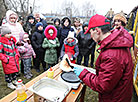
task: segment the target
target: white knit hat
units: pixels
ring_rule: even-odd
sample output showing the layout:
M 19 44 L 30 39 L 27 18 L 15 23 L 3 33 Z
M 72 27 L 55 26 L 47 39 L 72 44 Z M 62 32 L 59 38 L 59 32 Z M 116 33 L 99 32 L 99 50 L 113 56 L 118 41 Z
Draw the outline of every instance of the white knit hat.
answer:
M 8 26 L 1 26 L 1 34 L 2 36 L 6 34 L 11 33 L 11 31 Z
M 69 32 L 67 38 L 73 38 L 74 40 L 74 32 L 70 31 Z

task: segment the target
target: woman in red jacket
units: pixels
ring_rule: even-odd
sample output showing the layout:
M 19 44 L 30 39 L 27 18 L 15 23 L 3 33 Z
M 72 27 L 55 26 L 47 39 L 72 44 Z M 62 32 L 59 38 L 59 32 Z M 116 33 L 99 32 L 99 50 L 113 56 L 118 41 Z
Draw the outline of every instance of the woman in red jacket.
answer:
M 15 84 L 17 83 L 16 78 L 17 72 L 19 72 L 19 54 L 16 44 L 15 46 L 16 42 L 16 38 L 12 36 L 11 35 L 11 30 L 6 26 L 2 26 L 1 30 L 0 43 L 0 59 L 2 62 L 3 70 L 5 74 L 5 80 L 7 83 L 7 87 L 12 88 L 10 89 L 14 89 L 16 88 L 13 84 L 13 83 Z
M 131 54 L 129 48 L 133 46 L 133 40 L 130 34 L 121 26 L 114 30 L 110 31 L 110 23 L 107 18 L 103 17 L 105 16 L 99 15 L 98 14 L 91 17 L 91 18 L 89 22 L 88 29 L 86 33 L 89 32 L 90 32 L 92 37 L 100 46 L 98 50 L 100 50 L 100 53 L 98 57 L 95 66 L 96 64 L 96 74 L 92 73 L 91 74 L 88 70 L 80 68 L 81 67 L 74 67 L 75 71 L 74 71 L 84 83 L 90 87 L 90 88 L 99 93 L 99 102 L 131 102 L 132 93 L 133 83 L 133 66 Z

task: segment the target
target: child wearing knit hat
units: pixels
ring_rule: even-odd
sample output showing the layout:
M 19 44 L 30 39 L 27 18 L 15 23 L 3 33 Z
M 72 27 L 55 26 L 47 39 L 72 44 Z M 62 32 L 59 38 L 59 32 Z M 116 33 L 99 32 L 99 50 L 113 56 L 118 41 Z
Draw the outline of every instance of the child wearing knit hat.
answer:
M 79 49 L 77 44 L 78 42 L 78 41 L 74 36 L 74 32 L 69 31 L 69 33 L 67 37 L 67 38 L 64 39 L 64 44 L 62 46 L 61 53 L 60 57 L 61 56 L 60 58 L 64 58 L 63 57 L 66 53 L 68 55 L 71 62 L 72 63 L 76 64 L 75 63 L 75 60 L 77 57 L 79 53 Z
M 0 44 L 0 60 L 2 61 L 2 65 L 5 76 L 5 80 L 7 83 L 7 87 L 12 88 L 10 89 L 14 89 L 17 88 L 13 85 L 16 84 L 17 84 L 16 77 L 17 77 L 17 73 L 18 73 L 20 69 L 19 66 L 19 57 L 20 57 L 16 44 L 16 38 L 12 36 L 11 31 L 8 26 L 2 26 L 1 29 Z
M 45 37 L 43 33 L 44 31 L 43 24 L 40 22 L 39 22 L 35 25 L 36 27 L 36 31 L 33 33 L 31 41 L 32 41 L 32 46 L 36 54 L 36 58 L 34 60 L 34 65 L 37 73 L 38 72 L 39 74 L 40 70 L 40 64 L 41 62 L 44 70 L 45 72 L 46 70 L 46 64 L 44 60 L 45 49 L 42 48 L 42 44 Z

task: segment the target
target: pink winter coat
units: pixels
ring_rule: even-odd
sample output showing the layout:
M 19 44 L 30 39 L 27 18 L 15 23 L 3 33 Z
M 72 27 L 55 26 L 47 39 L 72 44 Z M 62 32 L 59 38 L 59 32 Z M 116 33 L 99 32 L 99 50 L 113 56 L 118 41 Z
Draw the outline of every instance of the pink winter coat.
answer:
M 5 74 L 9 74 L 17 72 L 19 72 L 19 68 L 20 70 L 19 65 L 19 57 L 20 57 L 16 44 L 15 46 L 16 41 L 15 37 L 5 38 L 7 37 L 1 37 L 0 35 L 0 59 L 2 62 L 3 69 Z
M 117 29 L 113 30 L 109 36 L 99 43 L 101 52 L 100 53 L 98 59 L 97 57 L 96 66 L 96 75 L 92 73 L 91 73 L 85 69 L 83 70 L 79 76 L 80 79 L 93 90 L 98 92 L 99 94 L 99 102 L 131 102 L 132 93 L 133 83 L 132 81 L 133 77 L 132 70 L 133 72 L 133 65 L 130 50 L 129 48 L 133 46 L 133 40 L 130 34 L 122 27 L 119 28 L 121 29 Z
M 21 58 L 22 59 L 31 58 L 32 56 L 36 56 L 36 55 L 32 47 L 32 45 L 27 42 L 24 42 L 23 40 L 23 36 L 26 34 L 28 34 L 23 32 L 21 33 L 20 34 L 20 40 L 19 38 L 20 42 L 24 45 L 22 46 L 18 46 L 18 51 L 20 52 Z
M 6 17 L 7 23 L 1 25 L 4 26 L 8 26 L 10 29 L 13 37 L 14 36 L 16 38 L 17 42 L 19 41 L 19 37 L 21 32 L 24 32 L 22 25 L 18 22 L 17 23 L 18 19 L 18 15 L 14 12 L 10 10 L 9 9 L 6 13 Z M 12 14 L 16 15 L 17 19 L 16 17 L 16 22 L 15 23 L 11 23 L 9 19 L 11 14 Z

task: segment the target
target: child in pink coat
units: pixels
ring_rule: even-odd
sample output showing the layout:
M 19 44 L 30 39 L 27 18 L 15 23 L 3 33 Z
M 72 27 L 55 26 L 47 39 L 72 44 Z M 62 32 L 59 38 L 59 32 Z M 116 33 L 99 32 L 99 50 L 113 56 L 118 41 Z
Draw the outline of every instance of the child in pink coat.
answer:
M 29 39 L 29 35 L 28 34 L 23 32 L 23 33 L 20 34 L 20 41 L 21 45 L 17 47 L 19 48 L 18 49 L 21 55 L 21 58 L 23 62 L 24 68 L 24 77 L 28 79 L 30 79 L 33 75 L 31 73 L 31 59 L 33 55 L 35 58 L 36 55 L 32 47 Z

